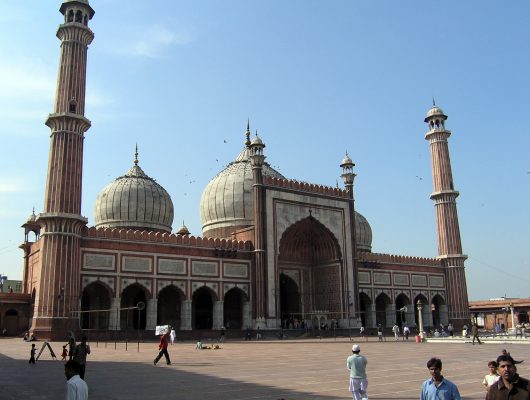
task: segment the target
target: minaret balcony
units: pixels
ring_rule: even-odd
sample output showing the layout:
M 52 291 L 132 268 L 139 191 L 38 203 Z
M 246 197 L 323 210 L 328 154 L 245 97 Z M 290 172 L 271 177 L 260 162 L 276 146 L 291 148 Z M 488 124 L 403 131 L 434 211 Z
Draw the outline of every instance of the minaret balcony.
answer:
M 85 117 L 81 115 L 68 112 L 62 113 L 54 113 L 49 115 L 45 123 L 53 132 L 70 132 L 83 135 L 91 126 L 91 122 Z
M 450 137 L 452 132 L 450 130 L 443 128 L 436 128 L 429 130 L 425 135 L 425 140 L 429 140 L 432 142 L 441 141 L 445 141 Z
M 431 200 L 435 200 L 437 204 L 447 202 L 454 202 L 455 199 L 459 196 L 459 192 L 454 190 L 441 190 L 443 191 L 439 191 L 431 193 L 430 198 Z

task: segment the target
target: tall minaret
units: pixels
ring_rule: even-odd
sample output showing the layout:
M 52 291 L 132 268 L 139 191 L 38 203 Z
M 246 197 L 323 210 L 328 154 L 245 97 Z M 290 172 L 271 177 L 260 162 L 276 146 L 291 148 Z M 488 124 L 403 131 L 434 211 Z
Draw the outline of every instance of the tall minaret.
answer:
M 424 121 L 428 124 L 428 131 L 424 137 L 429 141 L 432 166 L 433 185 L 434 190 L 430 197 L 435 203 L 439 257 L 446 269 L 445 274 L 447 293 L 448 320 L 457 328 L 469 323 L 469 308 L 464 263 L 467 257 L 462 253 L 462 249 L 456 203 L 459 192 L 454 189 L 449 152 L 448 142 L 451 132 L 444 127 L 447 117 L 440 108 L 435 105 L 433 100 L 433 106 L 428 112 Z
M 64 16 L 64 23 L 58 27 L 56 36 L 61 40 L 61 49 L 54 112 L 47 117 L 46 124 L 51 130 L 50 148 L 44 207 L 44 212 L 40 214 L 37 219 L 42 228 L 41 235 L 39 280 L 36 286 L 36 299 L 31 330 L 39 337 L 51 339 L 59 338 L 63 340 L 67 331 L 77 329 L 79 317 L 76 313 L 79 308 L 80 274 L 80 230 L 88 222 L 81 214 L 81 199 L 84 133 L 91 127 L 90 121 L 84 117 L 85 104 L 87 54 L 88 45 L 92 42 L 94 34 L 88 27 L 88 21 L 94 16 L 94 11 L 87 0 L 67 0 L 60 6 L 60 11 Z
M 255 302 L 256 300 L 255 308 L 256 318 L 255 327 L 263 327 L 265 322 L 267 305 L 266 284 L 266 255 L 265 251 L 266 241 L 265 210 L 265 194 L 263 182 L 263 174 L 262 170 L 265 158 L 263 151 L 265 145 L 256 133 L 255 138 L 249 143 L 250 158 L 252 166 L 253 176 L 254 223 L 255 281 Z M 247 143 L 248 141 L 249 129 L 247 126 Z
M 348 312 L 348 319 L 354 317 L 358 317 L 360 303 L 359 299 L 358 282 L 357 256 L 356 241 L 355 208 L 355 202 L 353 186 L 356 175 L 353 171 L 355 165 L 349 156 L 347 152 L 340 165 L 342 172 L 341 176 L 344 182 L 346 190 L 350 198 L 349 221 L 351 229 L 351 235 L 352 257 L 353 262 L 352 269 L 353 276 L 348 277 L 348 269 L 343 266 L 344 270 L 343 274 L 346 278 L 343 283 L 343 287 L 348 295 L 344 297 L 346 302 L 345 308 Z

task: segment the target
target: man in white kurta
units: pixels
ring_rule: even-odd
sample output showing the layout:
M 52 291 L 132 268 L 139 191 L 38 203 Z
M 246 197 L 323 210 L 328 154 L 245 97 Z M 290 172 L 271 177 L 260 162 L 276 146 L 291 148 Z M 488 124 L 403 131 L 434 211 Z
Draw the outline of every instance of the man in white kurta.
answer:
M 80 368 L 78 363 L 74 361 L 68 361 L 65 365 L 65 375 L 67 379 L 66 392 L 66 400 L 88 400 L 88 388 L 86 382 L 80 378 L 79 373 Z
M 350 378 L 349 389 L 352 393 L 354 400 L 367 400 L 367 384 L 368 386 L 366 371 L 367 360 L 365 356 L 360 355 L 360 346 L 355 343 L 352 347 L 352 355 L 347 358 L 347 367 L 350 371 Z

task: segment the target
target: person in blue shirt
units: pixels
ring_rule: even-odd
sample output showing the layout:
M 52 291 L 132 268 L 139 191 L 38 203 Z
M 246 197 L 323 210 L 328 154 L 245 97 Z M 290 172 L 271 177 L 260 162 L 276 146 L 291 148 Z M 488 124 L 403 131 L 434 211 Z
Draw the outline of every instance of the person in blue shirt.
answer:
M 431 377 L 422 384 L 420 396 L 420 400 L 462 400 L 457 387 L 457 386 L 449 380 L 445 379 L 441 373 L 442 367 L 442 361 L 437 358 L 431 358 L 427 363 L 427 367 L 429 370 Z

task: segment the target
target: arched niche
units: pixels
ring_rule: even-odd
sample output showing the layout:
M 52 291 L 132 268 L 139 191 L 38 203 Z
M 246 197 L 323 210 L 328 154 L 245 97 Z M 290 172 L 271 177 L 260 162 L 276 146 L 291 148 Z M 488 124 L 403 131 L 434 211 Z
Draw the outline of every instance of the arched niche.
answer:
M 110 310 L 111 304 L 111 296 L 106 285 L 105 285 L 98 281 L 88 284 L 83 290 L 81 298 L 81 329 L 109 329 L 109 316 L 110 312 L 105 310 Z

